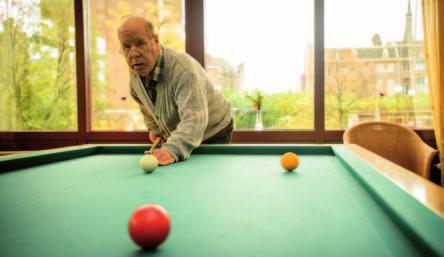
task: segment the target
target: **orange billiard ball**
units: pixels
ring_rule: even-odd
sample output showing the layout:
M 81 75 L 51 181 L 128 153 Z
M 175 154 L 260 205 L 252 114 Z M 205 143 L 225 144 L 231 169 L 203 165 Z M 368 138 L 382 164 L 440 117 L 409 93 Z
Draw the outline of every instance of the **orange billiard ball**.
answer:
M 291 152 L 287 152 L 281 156 L 280 163 L 283 169 L 287 170 L 288 171 L 292 171 L 298 167 L 300 162 L 299 158 L 296 154 Z
M 169 216 L 165 209 L 158 205 L 150 204 L 146 204 L 141 206 L 136 209 L 132 215 L 129 220 L 128 227 L 129 234 L 134 243 L 135 243 L 145 250 L 153 250 L 157 248 L 167 237 L 169 233 L 170 229 L 170 221 Z

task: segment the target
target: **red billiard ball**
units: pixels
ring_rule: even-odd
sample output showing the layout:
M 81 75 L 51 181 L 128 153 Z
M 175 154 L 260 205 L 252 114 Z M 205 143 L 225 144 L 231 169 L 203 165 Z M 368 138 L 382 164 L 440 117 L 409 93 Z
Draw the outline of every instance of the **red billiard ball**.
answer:
M 170 227 L 170 222 L 168 214 L 164 208 L 158 205 L 151 204 L 147 204 L 139 207 L 134 211 L 129 220 L 128 227 L 129 234 L 134 243 L 138 245 L 142 248 L 148 250 L 153 250 L 157 248 L 167 237 L 169 233 Z

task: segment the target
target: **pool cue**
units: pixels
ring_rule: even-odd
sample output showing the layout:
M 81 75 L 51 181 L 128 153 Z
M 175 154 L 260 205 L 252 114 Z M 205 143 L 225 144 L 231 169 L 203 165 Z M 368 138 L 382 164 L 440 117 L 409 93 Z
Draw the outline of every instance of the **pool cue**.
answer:
M 146 151 L 145 150 L 145 154 L 152 154 L 153 151 L 157 146 L 160 142 L 161 138 L 159 137 L 157 137 L 151 146 L 150 150 Z

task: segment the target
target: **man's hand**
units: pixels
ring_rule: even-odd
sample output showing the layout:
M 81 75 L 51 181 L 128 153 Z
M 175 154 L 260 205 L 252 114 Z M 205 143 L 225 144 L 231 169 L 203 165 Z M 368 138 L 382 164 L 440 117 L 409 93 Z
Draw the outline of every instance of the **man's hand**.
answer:
M 167 165 L 175 162 L 175 160 L 167 150 L 163 149 L 154 149 L 152 153 L 152 155 L 153 155 L 157 158 L 159 165 L 164 166 L 162 165 Z

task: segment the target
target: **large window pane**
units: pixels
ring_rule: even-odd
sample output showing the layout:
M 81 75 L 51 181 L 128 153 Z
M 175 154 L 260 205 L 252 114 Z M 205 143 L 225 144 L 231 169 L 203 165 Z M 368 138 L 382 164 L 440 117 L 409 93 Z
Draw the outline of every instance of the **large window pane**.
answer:
M 161 44 L 184 52 L 185 44 L 184 19 L 182 1 L 178 0 L 130 0 L 126 1 L 110 0 L 89 1 L 90 18 L 90 49 L 92 96 L 92 130 L 146 130 L 145 126 L 137 104 L 133 101 L 129 92 L 129 72 L 124 58 L 119 52 L 120 46 L 117 35 L 117 30 L 124 17 L 131 15 L 143 16 L 151 20 L 159 33 Z
M 420 0 L 381 0 L 365 1 L 343 0 L 326 0 L 325 34 L 325 84 L 326 88 L 325 107 L 325 124 L 328 129 L 334 129 L 345 128 L 358 122 L 370 120 L 382 120 L 395 122 L 415 128 L 431 128 L 431 110 L 424 59 L 424 41 L 422 28 L 421 5 Z
M 232 104 L 235 121 L 235 129 L 314 129 L 313 108 L 313 1 L 293 1 L 279 0 L 275 1 L 235 0 L 205 0 L 205 62 L 206 68 L 213 82 L 228 98 Z
M 0 0 L 0 121 L 0 131 L 38 130 L 75 130 L 77 126 L 75 53 L 74 4 L 72 0 Z

